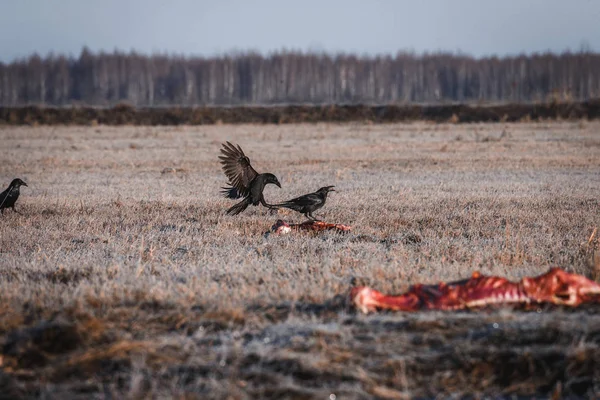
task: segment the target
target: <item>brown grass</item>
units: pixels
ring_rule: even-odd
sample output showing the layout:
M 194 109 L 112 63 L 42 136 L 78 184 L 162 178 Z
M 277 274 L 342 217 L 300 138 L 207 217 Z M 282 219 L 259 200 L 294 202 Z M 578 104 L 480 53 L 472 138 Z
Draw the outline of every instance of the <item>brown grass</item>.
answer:
M 474 270 L 515 278 L 542 273 L 554 265 L 598 279 L 600 268 L 600 135 L 600 122 L 507 124 L 347 124 L 174 127 L 21 127 L 0 129 L 0 176 L 4 186 L 17 176 L 27 181 L 17 205 L 23 216 L 7 211 L 0 218 L 0 335 L 1 354 L 0 392 L 10 397 L 97 398 L 107 397 L 246 398 L 250 397 L 325 398 L 402 398 L 418 396 L 480 394 L 509 395 L 600 395 L 600 310 L 593 306 L 579 311 L 541 309 L 532 313 L 510 312 L 390 314 L 364 317 L 350 310 L 344 299 L 352 283 L 365 283 L 385 292 L 399 292 L 414 283 L 465 278 Z M 256 207 L 234 218 L 223 214 L 231 202 L 218 196 L 219 187 L 226 183 L 217 160 L 219 145 L 224 139 L 240 143 L 258 170 L 276 173 L 284 188 L 268 187 L 265 197 L 273 203 L 332 184 L 338 190 L 318 214 L 328 221 L 353 225 L 353 233 L 276 237 L 263 235 L 278 218 L 302 221 L 301 215 L 281 210 L 278 215 Z

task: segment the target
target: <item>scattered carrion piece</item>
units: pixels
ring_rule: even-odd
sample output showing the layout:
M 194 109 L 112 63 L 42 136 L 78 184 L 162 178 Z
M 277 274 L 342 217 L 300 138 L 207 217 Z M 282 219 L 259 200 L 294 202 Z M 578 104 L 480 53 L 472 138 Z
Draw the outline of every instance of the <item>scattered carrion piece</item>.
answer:
M 278 220 L 271 228 L 271 232 L 278 235 L 290 233 L 293 230 L 301 230 L 313 232 L 319 232 L 329 230 L 333 230 L 341 233 L 350 231 L 351 227 L 347 225 L 339 224 L 328 223 L 320 221 L 308 221 L 298 224 L 289 224 L 282 220 Z
M 600 303 L 600 285 L 581 275 L 569 273 L 559 268 L 552 268 L 545 274 L 535 277 L 524 277 L 520 282 L 513 282 L 501 277 L 493 276 L 484 276 L 475 271 L 470 279 L 448 283 L 442 282 L 436 285 L 428 285 L 418 284 L 411 287 L 407 293 L 390 297 L 368 287 L 354 287 L 350 293 L 350 299 L 357 308 L 365 313 L 381 310 L 408 311 L 435 310 L 456 310 L 478 308 L 489 306 L 508 306 L 526 309 L 535 305 L 546 304 L 561 305 L 575 307 L 585 303 Z

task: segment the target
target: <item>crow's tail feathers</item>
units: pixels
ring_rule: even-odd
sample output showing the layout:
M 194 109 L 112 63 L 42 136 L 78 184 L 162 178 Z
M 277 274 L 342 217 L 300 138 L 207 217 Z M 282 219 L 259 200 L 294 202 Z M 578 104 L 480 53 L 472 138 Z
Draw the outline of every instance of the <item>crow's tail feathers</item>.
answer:
M 271 205 L 272 208 L 288 208 L 294 210 L 296 210 L 300 208 L 298 205 L 292 202 L 288 201 L 282 203 Z
M 227 214 L 230 215 L 236 215 L 244 211 L 250 204 L 250 202 L 246 199 L 244 199 L 227 210 Z
M 222 187 L 220 193 L 225 197 L 231 199 L 237 199 L 242 197 L 242 196 L 235 187 Z

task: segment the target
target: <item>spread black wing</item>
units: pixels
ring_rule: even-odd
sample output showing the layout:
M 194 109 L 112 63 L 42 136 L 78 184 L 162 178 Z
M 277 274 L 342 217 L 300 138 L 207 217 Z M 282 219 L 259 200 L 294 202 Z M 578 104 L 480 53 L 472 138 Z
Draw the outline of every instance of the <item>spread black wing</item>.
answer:
M 223 155 L 219 156 L 220 161 L 224 172 L 228 178 L 231 188 L 224 188 L 222 192 L 226 197 L 233 198 L 246 197 L 249 193 L 249 187 L 251 182 L 258 174 L 251 165 L 249 159 L 242 150 L 239 145 L 235 146 L 227 141 L 220 150 Z

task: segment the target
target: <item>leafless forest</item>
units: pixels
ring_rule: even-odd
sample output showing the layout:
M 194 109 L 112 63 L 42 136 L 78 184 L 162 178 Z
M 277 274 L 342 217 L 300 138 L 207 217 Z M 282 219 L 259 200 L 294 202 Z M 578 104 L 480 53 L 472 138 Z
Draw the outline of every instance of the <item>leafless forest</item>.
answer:
M 541 308 L 528 313 L 501 309 L 454 313 L 430 312 L 360 316 L 345 301 L 352 284 L 366 284 L 385 292 L 403 292 L 410 284 L 464 278 L 475 270 L 516 279 L 558 266 L 597 280 L 600 274 L 600 242 L 593 229 L 600 227 L 600 122 L 584 121 L 477 124 L 365 124 L 222 125 L 165 127 L 55 126 L 0 128 L 0 180 L 3 186 L 16 176 L 27 181 L 17 205 L 20 215 L 8 210 L 0 218 L 0 398 L 165 398 L 381 398 L 388 399 L 475 396 L 599 397 L 600 391 L 600 309 L 596 305 L 576 310 Z M 338 190 L 317 214 L 327 221 L 353 225 L 351 234 L 264 236 L 277 218 L 300 222 L 303 217 L 290 211 L 271 212 L 255 206 L 235 218 L 223 214 L 231 202 L 219 196 L 219 188 L 226 183 L 216 155 L 224 139 L 241 144 L 257 170 L 276 173 L 283 188 L 269 187 L 265 197 L 273 203 L 332 184 Z
M 301 103 L 306 104 L 382 104 L 472 102 L 542 102 L 552 100 L 585 100 L 600 97 L 600 54 L 584 51 L 573 53 L 525 55 L 513 57 L 475 59 L 466 55 L 441 53 L 425 55 L 400 53 L 395 56 L 367 57 L 289 52 L 282 52 L 265 55 L 243 53 L 211 58 L 195 58 L 160 55 L 149 56 L 119 52 L 94 54 L 85 48 L 77 58 L 62 55 L 34 56 L 7 64 L 0 63 L 0 106 L 17 106 L 36 104 L 60 106 L 76 104 L 83 105 L 108 106 L 123 102 L 136 106 L 256 105 Z

